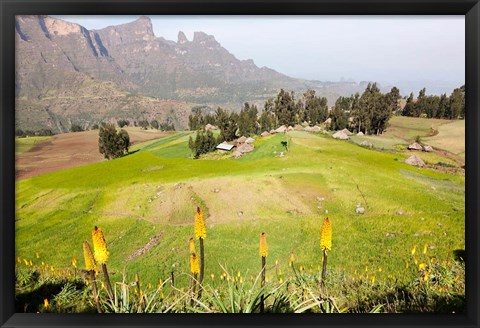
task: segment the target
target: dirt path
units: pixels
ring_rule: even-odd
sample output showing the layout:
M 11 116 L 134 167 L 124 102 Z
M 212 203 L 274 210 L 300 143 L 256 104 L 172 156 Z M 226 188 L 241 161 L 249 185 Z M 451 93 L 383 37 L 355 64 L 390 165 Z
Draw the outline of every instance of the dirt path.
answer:
M 16 157 L 16 179 L 19 180 L 50 172 L 79 166 L 97 162 L 104 160 L 104 156 L 98 152 L 98 130 L 89 131 L 56 135 L 49 139 L 36 144 L 28 151 Z M 130 136 L 131 143 L 134 144 L 162 137 L 170 134 L 170 132 L 152 131 L 145 131 L 138 128 L 128 128 L 127 130 Z

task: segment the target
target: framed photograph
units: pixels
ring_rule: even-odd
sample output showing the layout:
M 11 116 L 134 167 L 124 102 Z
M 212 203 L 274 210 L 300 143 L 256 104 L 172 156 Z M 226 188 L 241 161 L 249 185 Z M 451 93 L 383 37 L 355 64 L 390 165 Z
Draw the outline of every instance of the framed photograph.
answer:
M 216 326 L 372 326 L 377 325 L 479 327 L 479 262 L 478 187 L 480 4 L 476 1 L 314 1 L 105 1 L 33 1 L 2 1 L 1 176 L 1 327 L 68 326 Z

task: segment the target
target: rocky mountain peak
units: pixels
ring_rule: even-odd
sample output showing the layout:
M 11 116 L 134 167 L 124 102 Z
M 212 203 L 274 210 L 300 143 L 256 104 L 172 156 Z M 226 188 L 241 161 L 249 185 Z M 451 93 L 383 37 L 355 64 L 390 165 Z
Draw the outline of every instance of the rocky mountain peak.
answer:
M 189 41 L 188 40 L 185 35 L 184 32 L 180 31 L 178 33 L 178 38 L 177 43 L 179 44 L 183 44 Z
M 148 16 L 141 16 L 135 21 L 131 23 L 133 24 L 139 28 L 139 31 L 143 31 L 145 33 L 149 35 L 154 36 L 153 30 L 153 26 L 151 20 Z
M 193 41 L 195 43 L 206 44 L 206 43 L 219 45 L 217 44 L 219 44 L 216 40 L 213 35 L 209 35 L 204 32 L 200 32 L 202 31 L 198 32 L 194 32 Z

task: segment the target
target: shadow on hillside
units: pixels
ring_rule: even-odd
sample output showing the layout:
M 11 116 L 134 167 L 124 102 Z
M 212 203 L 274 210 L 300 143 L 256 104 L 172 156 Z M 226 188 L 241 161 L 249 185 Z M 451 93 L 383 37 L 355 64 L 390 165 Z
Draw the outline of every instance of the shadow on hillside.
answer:
M 65 285 L 65 282 L 57 282 L 53 283 L 49 282 L 41 285 L 32 290 L 27 291 L 29 292 L 20 293 L 16 294 L 15 299 L 15 312 L 20 313 L 34 313 L 38 312 L 43 309 L 44 303 L 44 299 L 48 299 L 50 303 L 51 303 L 55 296 L 61 292 Z M 85 288 L 85 284 L 77 280 L 74 284 L 76 290 L 81 290 Z
M 465 263 L 466 259 L 466 251 L 463 249 L 458 249 L 453 251 L 453 255 L 455 260 L 458 261 Z
M 396 290 L 389 292 L 377 295 L 364 301 L 359 301 L 355 312 L 368 312 L 375 304 L 385 304 L 381 311 L 391 313 L 461 313 L 465 312 L 465 296 L 463 295 L 452 294 L 448 295 L 428 295 L 423 292 L 418 291 L 414 293 L 405 287 L 398 287 Z
M 134 154 L 140 150 L 141 149 L 136 149 L 138 150 L 130 151 L 126 154 L 122 157 L 124 157 Z

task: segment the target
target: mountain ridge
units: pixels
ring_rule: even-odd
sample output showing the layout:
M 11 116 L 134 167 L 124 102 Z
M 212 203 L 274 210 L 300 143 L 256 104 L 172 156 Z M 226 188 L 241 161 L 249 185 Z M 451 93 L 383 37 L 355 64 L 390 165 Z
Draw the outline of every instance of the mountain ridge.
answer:
M 312 88 L 332 102 L 340 95 L 348 95 L 362 90 L 362 84 L 350 83 L 328 83 L 291 78 L 270 68 L 256 66 L 252 59 L 242 60 L 238 59 L 218 42 L 214 36 L 200 31 L 195 32 L 191 41 L 180 30 L 176 42 L 154 34 L 152 22 L 148 16 L 142 16 L 132 22 L 89 30 L 78 24 L 44 15 L 40 16 L 16 16 L 16 89 L 18 118 L 17 128 L 50 128 L 57 132 L 64 132 L 70 121 L 87 128 L 100 120 L 113 122 L 125 114 L 125 110 L 119 110 L 117 105 L 119 94 L 123 95 L 122 101 L 130 103 L 126 107 L 133 108 L 131 117 L 135 121 L 147 117 L 165 119 L 178 123 L 176 128 L 186 128 L 185 107 L 197 105 L 206 105 L 214 108 L 220 105 L 232 110 L 238 109 L 243 102 L 262 104 L 266 99 L 275 95 L 282 88 L 299 92 Z M 141 106 L 143 97 L 152 97 L 162 100 L 171 100 L 180 104 L 183 110 L 181 114 L 171 108 L 167 111 L 161 108 Z M 39 118 L 36 122 L 32 116 L 35 112 Z M 67 103 L 64 97 L 70 97 L 71 102 Z M 92 83 L 96 84 L 96 88 L 91 88 Z M 80 94 L 83 101 L 77 100 Z M 99 115 L 95 110 L 104 113 Z

